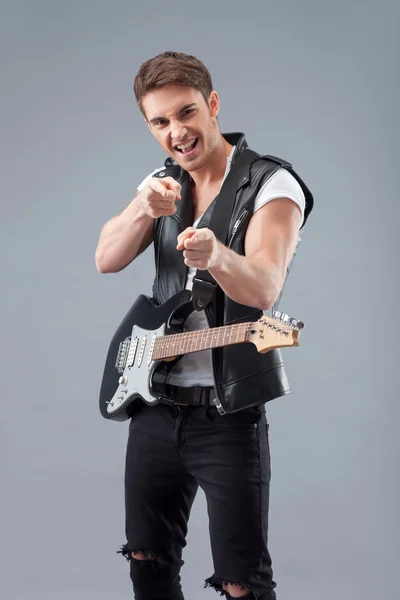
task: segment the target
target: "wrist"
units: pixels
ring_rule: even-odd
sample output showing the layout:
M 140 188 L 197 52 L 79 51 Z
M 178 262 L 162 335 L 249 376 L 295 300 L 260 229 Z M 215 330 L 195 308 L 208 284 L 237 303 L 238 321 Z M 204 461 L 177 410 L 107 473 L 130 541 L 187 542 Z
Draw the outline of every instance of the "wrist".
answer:
M 129 216 L 133 223 L 138 222 L 148 222 L 154 218 L 147 214 L 140 200 L 141 191 L 132 201 L 128 206 L 126 210 Z
M 226 252 L 229 251 L 221 242 L 217 240 L 211 259 L 209 268 L 208 270 L 213 273 L 217 274 L 221 274 L 225 271 L 226 263 Z

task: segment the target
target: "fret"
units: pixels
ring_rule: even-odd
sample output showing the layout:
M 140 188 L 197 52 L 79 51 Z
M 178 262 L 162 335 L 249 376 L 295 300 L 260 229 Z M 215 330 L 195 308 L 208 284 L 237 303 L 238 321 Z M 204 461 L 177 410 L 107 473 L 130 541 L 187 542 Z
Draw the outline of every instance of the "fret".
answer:
M 164 336 L 156 339 L 152 355 L 152 360 L 161 360 L 161 359 L 208 349 L 245 342 L 249 328 L 254 323 L 242 323 L 213 328 L 209 328 Z

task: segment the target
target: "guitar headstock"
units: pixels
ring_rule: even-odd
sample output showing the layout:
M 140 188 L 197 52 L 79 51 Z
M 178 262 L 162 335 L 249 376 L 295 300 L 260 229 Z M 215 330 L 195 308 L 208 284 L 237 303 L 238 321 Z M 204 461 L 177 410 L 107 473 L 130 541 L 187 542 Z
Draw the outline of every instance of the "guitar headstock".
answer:
M 254 343 L 259 353 L 264 353 L 275 348 L 296 346 L 300 346 L 298 340 L 300 332 L 304 327 L 304 323 L 276 310 L 271 317 L 265 315 L 249 327 L 247 340 Z

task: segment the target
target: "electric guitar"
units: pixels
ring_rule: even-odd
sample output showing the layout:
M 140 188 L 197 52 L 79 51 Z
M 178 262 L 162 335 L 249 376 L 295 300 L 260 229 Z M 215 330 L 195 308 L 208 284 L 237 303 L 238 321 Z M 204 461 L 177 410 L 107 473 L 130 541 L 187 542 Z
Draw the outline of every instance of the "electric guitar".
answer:
M 192 352 L 240 343 L 253 343 L 260 354 L 279 347 L 299 346 L 299 331 L 304 327 L 304 323 L 275 310 L 272 317 L 264 316 L 257 321 L 234 324 L 194 331 L 180 332 L 187 317 L 194 309 L 191 300 L 191 293 L 184 289 L 162 305 L 157 305 L 153 299 L 141 294 L 131 307 L 112 338 L 109 348 L 104 369 L 99 398 L 100 411 L 103 417 L 120 421 L 128 420 L 144 401 L 148 405 L 157 404 L 162 396 L 166 375 L 172 366 L 183 355 Z

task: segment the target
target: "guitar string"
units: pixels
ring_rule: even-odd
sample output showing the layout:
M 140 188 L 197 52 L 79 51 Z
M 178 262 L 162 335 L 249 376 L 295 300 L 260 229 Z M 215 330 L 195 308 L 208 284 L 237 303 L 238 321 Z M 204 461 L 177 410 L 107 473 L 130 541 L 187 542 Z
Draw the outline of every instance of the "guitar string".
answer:
M 195 350 L 210 349 L 223 343 L 228 335 L 232 343 L 232 338 L 236 333 L 236 339 L 233 343 L 238 343 L 245 341 L 249 328 L 255 323 L 251 322 L 247 322 L 226 326 L 192 331 L 176 334 L 164 336 L 156 339 L 152 355 L 153 360 L 157 360 L 161 358 L 165 351 L 172 346 L 180 345 L 179 352 L 183 354 L 190 349 L 193 351 L 192 346 L 194 345 Z M 200 346 L 196 349 L 196 342 Z
M 233 326 L 229 332 L 225 331 L 212 332 L 208 330 L 201 331 L 185 332 L 185 334 L 174 334 L 174 340 L 160 338 L 156 341 L 154 355 L 154 360 L 161 357 L 158 355 L 163 355 L 168 348 L 174 348 L 177 344 L 179 347 L 179 353 L 186 353 L 189 351 L 196 351 L 211 348 L 219 345 L 224 342 L 227 336 L 232 341 L 235 332 Z M 241 324 L 236 328 L 236 338 L 235 342 L 245 341 L 245 335 L 248 329 Z M 239 334 L 242 339 L 239 339 Z M 165 337 L 170 339 L 170 336 Z

